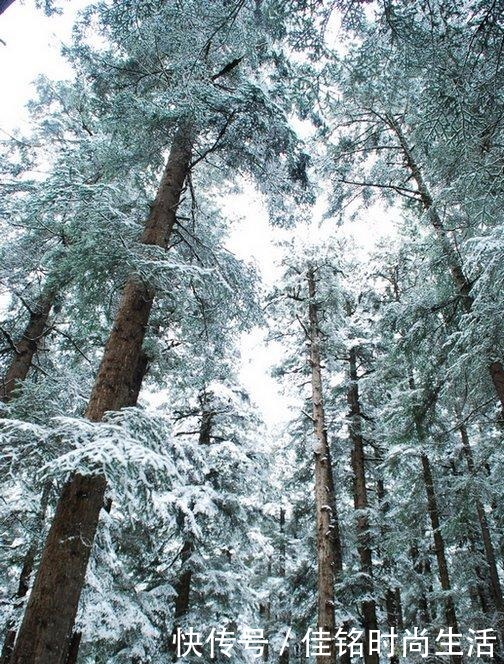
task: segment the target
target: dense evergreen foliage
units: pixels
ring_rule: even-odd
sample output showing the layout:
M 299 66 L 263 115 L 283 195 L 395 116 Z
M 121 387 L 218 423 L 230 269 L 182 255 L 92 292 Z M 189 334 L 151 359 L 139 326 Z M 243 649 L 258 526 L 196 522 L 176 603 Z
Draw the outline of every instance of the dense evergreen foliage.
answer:
M 78 16 L 64 54 L 74 73 L 65 82 L 41 76 L 30 104 L 30 130 L 3 139 L 1 168 L 0 541 L 0 664 L 161 664 L 172 661 L 366 663 L 504 661 L 504 509 L 503 505 L 504 345 L 501 310 L 504 290 L 504 63 L 504 5 L 497 0 L 113 0 L 90 3 Z M 281 258 L 274 287 L 264 287 L 260 270 L 228 251 L 229 237 L 242 212 L 228 205 L 237 192 L 247 192 L 250 207 L 264 199 Z M 290 403 L 290 422 L 270 427 L 244 387 L 241 351 L 244 337 L 257 326 L 268 333 L 262 357 L 280 345 L 281 357 L 273 368 L 279 399 Z M 430 639 L 428 653 L 412 647 L 412 634 Z M 377 224 L 392 227 L 370 242 Z M 50 14 L 53 3 L 39 3 Z

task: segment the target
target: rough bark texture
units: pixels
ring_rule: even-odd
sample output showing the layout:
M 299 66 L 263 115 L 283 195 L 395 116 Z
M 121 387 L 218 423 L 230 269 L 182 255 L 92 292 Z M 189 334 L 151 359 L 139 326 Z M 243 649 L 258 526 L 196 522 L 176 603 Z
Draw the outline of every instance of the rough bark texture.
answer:
M 421 456 L 424 483 L 426 491 L 429 516 L 433 533 L 434 545 L 438 568 L 439 579 L 442 589 L 447 593 L 451 592 L 451 586 L 445 550 L 444 542 L 440 528 L 439 513 L 430 464 L 428 457 L 424 453 Z M 445 600 L 445 613 L 446 625 L 453 628 L 454 633 L 459 633 L 456 611 L 453 598 L 450 594 Z M 454 655 L 450 657 L 453 664 L 460 664 L 463 657 Z
M 45 546 L 36 579 L 14 649 L 12 664 L 65 664 L 81 591 L 101 509 L 103 505 L 106 485 L 104 476 L 83 476 L 77 473 L 69 481 L 62 492 Z M 119 409 L 131 404 L 139 388 L 138 371 L 141 364 L 142 345 L 154 295 L 151 288 L 132 275 L 125 286 L 85 415 L 92 421 L 100 421 L 106 411 Z M 175 136 L 158 192 L 141 237 L 141 242 L 167 248 L 184 184 L 190 168 L 192 142 L 189 129 L 184 127 Z
M 43 292 L 38 301 L 31 310 L 27 325 L 21 338 L 15 343 L 14 356 L 7 370 L 0 386 L 0 399 L 6 402 L 10 401 L 21 384 L 25 379 L 32 365 L 33 358 L 39 347 L 40 341 L 43 337 L 54 300 L 54 292 L 49 291 Z
M 311 268 L 307 273 L 309 299 L 309 330 L 313 420 L 316 441 L 315 448 L 315 497 L 316 519 L 317 571 L 317 598 L 318 626 L 334 635 L 335 631 L 335 616 L 334 609 L 335 603 L 334 588 L 336 568 L 341 567 L 341 550 L 339 542 L 339 532 L 335 507 L 335 495 L 330 452 L 327 437 L 323 399 L 320 344 L 316 299 L 316 286 L 314 272 Z M 317 656 L 317 664 L 334 664 L 336 660 L 336 652 L 333 644 L 330 656 Z
M 347 399 L 349 407 L 349 433 L 353 447 L 351 455 L 353 478 L 354 506 L 357 513 L 356 522 L 357 546 L 360 560 L 361 570 L 365 576 L 367 581 L 366 595 L 373 595 L 373 573 L 372 554 L 369 535 L 369 526 L 367 513 L 368 504 L 365 467 L 364 444 L 362 433 L 361 416 L 361 410 L 359 397 L 356 352 L 354 347 L 349 351 L 349 385 L 347 393 Z M 361 606 L 362 610 L 364 634 L 364 659 L 366 664 L 378 664 L 379 658 L 376 653 L 369 654 L 369 631 L 377 629 L 376 605 L 373 599 L 363 601 Z
M 64 664 L 70 642 L 71 631 L 91 549 L 105 490 L 105 481 L 103 477 L 85 476 L 77 474 L 64 486 L 46 542 L 39 568 L 12 656 L 12 664 Z
M 154 299 L 154 290 L 133 275 L 125 286 L 94 385 L 85 415 L 92 421 L 100 421 L 106 412 L 119 409 L 132 400 L 132 396 L 136 388 L 135 377 L 147 325 Z M 191 143 L 187 129 L 178 133 L 174 140 L 165 170 L 153 205 L 140 240 L 144 244 L 155 245 L 166 248 L 176 220 L 176 213 L 185 181 L 189 171 L 191 155 Z

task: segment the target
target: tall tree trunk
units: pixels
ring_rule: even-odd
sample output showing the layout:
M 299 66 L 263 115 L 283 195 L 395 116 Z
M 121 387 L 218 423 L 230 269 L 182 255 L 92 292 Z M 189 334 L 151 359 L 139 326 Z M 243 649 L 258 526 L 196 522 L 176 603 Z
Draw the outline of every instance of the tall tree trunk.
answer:
M 357 513 L 356 523 L 357 545 L 360 560 L 361 570 L 367 581 L 366 595 L 373 595 L 373 570 L 372 555 L 369 532 L 369 524 L 367 512 L 368 506 L 365 465 L 364 444 L 362 433 L 361 412 L 358 383 L 356 352 L 355 348 L 351 348 L 349 352 L 349 384 L 347 392 L 347 399 L 349 407 L 349 433 L 353 447 L 351 455 L 353 479 L 354 506 Z M 374 600 L 368 599 L 362 602 L 363 627 L 365 636 L 364 641 L 365 650 L 364 659 L 366 664 L 378 664 L 379 658 L 377 653 L 369 654 L 369 630 L 377 630 L 376 604 Z
M 385 591 L 385 604 L 388 627 L 397 631 L 402 628 L 402 611 L 400 590 L 399 586 L 395 588 L 388 586 Z M 377 481 L 376 486 L 377 498 L 382 517 L 386 517 L 389 507 L 386 495 L 384 480 L 380 477 Z M 392 562 L 388 556 L 385 556 L 383 562 L 384 568 L 388 576 L 393 566 Z M 390 529 L 385 525 L 381 529 L 381 535 L 384 540 L 387 537 Z M 399 664 L 399 659 L 398 655 L 394 653 L 390 658 L 390 664 Z
M 471 284 L 464 273 L 462 263 L 449 238 L 446 230 L 434 204 L 433 198 L 424 179 L 419 165 L 414 158 L 412 149 L 409 145 L 399 123 L 391 116 L 386 117 L 388 125 L 395 133 L 403 153 L 406 164 L 416 184 L 421 203 L 438 237 L 445 256 L 456 288 L 462 300 L 465 311 L 470 313 L 474 300 L 470 294 Z M 504 367 L 500 361 L 495 361 L 488 367 L 493 384 L 504 411 Z
M 81 591 L 106 489 L 106 479 L 100 475 L 83 476 L 77 473 L 65 485 L 48 535 L 33 588 L 18 635 L 13 653 L 12 664 L 64 664 L 67 655 Z M 126 283 L 91 395 L 86 414 L 91 421 L 100 421 L 106 411 L 119 409 L 131 402 L 146 328 L 154 297 L 153 289 L 132 275 Z M 184 127 L 175 136 L 158 192 L 141 237 L 141 243 L 167 247 L 176 218 L 176 213 L 185 181 L 189 171 L 192 148 L 190 128 Z
M 433 589 L 429 578 L 427 584 L 427 589 L 423 579 L 430 575 L 430 565 L 426 566 L 424 561 L 420 560 L 420 555 L 417 542 L 413 542 L 410 547 L 410 556 L 412 560 L 414 570 L 419 576 L 421 580 L 419 586 L 418 611 L 421 623 L 420 626 L 426 626 L 430 624 L 431 620 L 431 613 L 427 594 L 426 590 L 432 593 Z
M 315 498 L 316 520 L 317 572 L 317 603 L 318 627 L 327 631 L 332 635 L 335 633 L 335 604 L 334 585 L 336 578 L 336 570 L 341 567 L 341 551 L 330 450 L 328 443 L 323 398 L 320 340 L 316 299 L 316 286 L 314 270 L 310 268 L 307 273 L 309 300 L 309 345 L 311 372 L 312 400 L 312 414 L 316 441 L 315 448 Z M 336 652 L 334 643 L 332 643 L 329 657 L 317 656 L 317 664 L 336 664 Z
M 475 506 L 481 533 L 481 537 L 485 554 L 485 559 L 487 564 L 490 584 L 489 585 L 490 595 L 495 608 L 499 617 L 499 626 L 503 642 L 504 644 L 504 627 L 503 623 L 504 613 L 504 603 L 501 585 L 497 568 L 496 559 L 489 526 L 484 507 L 478 495 L 475 500 Z M 462 423 L 459 428 L 462 442 L 462 448 L 470 475 L 475 477 L 475 465 L 466 425 Z
M 14 344 L 14 354 L 0 385 L 0 400 L 7 402 L 11 401 L 27 376 L 32 364 L 33 358 L 38 349 L 47 327 L 47 323 L 55 298 L 55 291 L 46 287 L 33 307 L 29 311 L 29 319 L 22 337 Z M 32 573 L 39 544 L 39 534 L 42 528 L 46 513 L 50 486 L 46 484 L 42 492 L 38 518 L 34 529 L 35 535 L 25 555 L 16 596 L 17 603 L 25 598 L 30 586 Z M 7 626 L 4 642 L 0 656 L 0 664 L 8 664 L 12 654 L 16 637 L 15 623 L 10 622 Z
M 189 608 L 190 589 L 192 574 L 192 570 L 186 566 L 194 551 L 194 545 L 192 539 L 186 539 L 183 544 L 180 556 L 183 570 L 175 585 L 176 592 L 174 618 L 176 623 L 188 612 Z
M 461 298 L 466 311 L 470 311 L 473 300 L 470 294 L 471 285 L 464 273 L 460 260 L 451 242 L 441 219 L 434 204 L 433 198 L 423 177 L 420 167 L 414 157 L 411 149 L 399 123 L 391 116 L 387 116 L 387 122 L 389 126 L 395 133 L 401 148 L 407 166 L 416 184 L 422 206 L 427 214 L 429 220 L 439 239 L 455 284 Z
M 181 573 L 175 585 L 175 599 L 174 622 L 172 633 L 172 642 L 169 648 L 172 652 L 172 657 L 173 661 L 177 660 L 176 648 L 174 647 L 173 638 L 180 624 L 180 620 L 188 613 L 190 605 L 190 596 L 192 576 L 192 570 L 189 563 L 194 551 L 194 542 L 192 536 L 185 537 L 180 555 L 181 559 Z M 210 445 L 213 420 L 215 413 L 208 405 L 205 393 L 200 400 L 203 409 L 201 414 L 201 418 L 198 439 L 200 445 Z M 184 527 L 185 518 L 181 513 L 178 523 L 180 529 Z
M 491 598 L 490 579 L 487 573 L 487 568 L 483 569 L 479 564 L 478 560 L 485 556 L 484 548 L 474 529 L 474 524 L 468 522 L 466 532 L 469 550 L 476 560 L 473 568 L 474 572 L 474 581 L 468 585 L 469 594 L 473 610 L 477 612 L 491 613 L 493 609 Z M 456 460 L 452 459 L 449 464 L 453 476 L 457 478 L 461 476 L 461 472 L 458 470 Z
M 285 527 L 285 510 L 282 506 L 280 509 L 279 521 L 280 535 L 279 558 L 279 572 L 278 570 L 279 577 L 285 579 L 286 575 L 286 550 Z M 279 657 L 278 664 L 289 664 L 290 658 L 290 649 L 288 643 Z M 291 617 L 290 611 L 280 614 L 280 619 L 287 624 L 289 624 Z
M 77 664 L 79 650 L 82 634 L 80 631 L 74 631 L 71 638 L 67 656 L 64 664 Z
M 30 311 L 29 319 L 22 336 L 14 345 L 14 355 L 0 385 L 0 400 L 7 402 L 11 400 L 17 390 L 25 379 L 32 365 L 33 358 L 38 349 L 46 329 L 48 320 L 55 298 L 55 293 L 50 289 L 45 289 L 36 303 Z
M 421 457 L 424 483 L 426 491 L 429 516 L 433 533 L 434 545 L 438 568 L 439 580 L 443 591 L 451 593 L 451 584 L 449 574 L 444 542 L 440 527 L 439 513 L 432 475 L 430 462 L 426 454 L 422 452 Z M 458 624 L 454 600 L 450 594 L 446 598 L 444 602 L 445 608 L 445 617 L 447 626 L 453 628 L 453 633 L 459 633 Z M 454 655 L 450 657 L 453 664 L 460 664 L 462 661 L 462 656 Z
M 48 503 L 50 490 L 50 486 L 47 482 L 43 488 L 38 512 L 33 529 L 35 534 L 24 557 L 17 590 L 15 597 L 15 603 L 23 602 L 29 590 L 33 570 L 36 556 L 38 551 L 40 534 L 43 529 Z M 7 624 L 6 634 L 0 657 L 0 664 L 9 664 L 12 656 L 16 635 L 16 629 L 15 622 L 12 621 Z

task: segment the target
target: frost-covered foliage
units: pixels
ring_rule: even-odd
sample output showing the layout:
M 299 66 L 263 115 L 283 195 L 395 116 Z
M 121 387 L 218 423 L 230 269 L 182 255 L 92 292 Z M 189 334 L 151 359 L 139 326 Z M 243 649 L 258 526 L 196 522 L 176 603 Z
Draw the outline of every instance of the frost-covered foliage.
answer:
M 76 621 L 81 664 L 165 664 L 176 659 L 171 636 L 179 629 L 262 627 L 271 640 L 263 661 L 283 663 L 305 656 L 299 640 L 317 621 L 317 573 L 309 305 L 316 306 L 325 415 L 339 525 L 342 564 L 334 583 L 336 625 L 369 629 L 364 609 L 373 603 L 380 629 L 452 628 L 502 630 L 503 473 L 502 441 L 503 371 L 500 379 L 494 367 L 503 362 L 502 295 L 504 286 L 502 56 L 502 6 L 489 0 L 376 1 L 226 0 L 123 0 L 91 3 L 80 15 L 64 53 L 73 67 L 73 78 L 62 82 L 40 77 L 31 107 L 31 130 L 2 143 L 0 199 L 1 374 L 30 347 L 29 372 L 0 407 L 1 630 L 7 634 L 18 626 L 62 485 L 76 473 L 105 475 L 108 488 Z M 88 399 L 125 283 L 132 276 L 156 294 L 143 341 L 138 402 L 93 423 L 84 416 Z M 295 236 L 282 244 L 282 277 L 263 298 L 259 274 L 225 248 L 234 219 L 225 201 L 245 180 L 264 195 L 272 221 Z M 284 354 L 274 374 L 295 406 L 285 431 L 268 431 L 239 380 L 241 334 L 263 324 Z M 174 137 L 182 126 L 193 136 L 193 155 L 168 247 L 139 242 Z M 397 232 L 366 254 L 344 235 L 352 220 L 374 204 L 396 219 Z M 356 454 L 361 444 L 366 505 L 359 507 Z M 323 223 L 314 223 L 311 205 L 322 191 L 318 209 L 328 200 Z M 28 330 L 42 309 L 48 313 L 34 339 Z M 289 628 L 293 628 L 288 660 L 278 654 Z M 255 661 L 253 654 L 237 649 L 232 661 Z M 315 299 L 308 293 L 308 271 L 316 281 Z

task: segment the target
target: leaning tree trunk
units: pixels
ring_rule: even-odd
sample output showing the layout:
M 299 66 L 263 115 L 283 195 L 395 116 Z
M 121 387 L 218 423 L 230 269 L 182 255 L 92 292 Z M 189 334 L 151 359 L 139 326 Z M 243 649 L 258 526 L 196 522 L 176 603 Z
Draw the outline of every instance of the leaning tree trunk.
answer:
M 341 566 L 341 548 L 339 536 L 331 458 L 327 436 L 323 398 L 320 340 L 316 299 L 316 286 L 314 270 L 310 268 L 307 273 L 309 300 L 309 345 L 311 372 L 312 400 L 312 414 L 316 441 L 315 446 L 315 498 L 316 520 L 317 572 L 317 603 L 318 627 L 333 635 L 335 631 L 335 603 L 334 586 L 337 568 Z M 335 644 L 331 641 L 329 657 L 317 656 L 317 664 L 334 664 L 336 660 Z
M 372 554 L 369 533 L 369 525 L 367 512 L 368 506 L 365 465 L 364 444 L 362 433 L 361 410 L 359 395 L 356 354 L 355 348 L 351 348 L 349 352 L 349 384 L 347 394 L 347 399 L 350 410 L 349 415 L 349 433 L 353 447 L 351 455 L 353 479 L 354 506 L 357 513 L 356 523 L 357 545 L 361 569 L 366 578 L 368 586 L 366 590 L 366 595 L 371 596 L 373 592 L 373 571 Z M 370 640 L 369 635 L 370 630 L 377 630 L 376 605 L 374 599 L 367 599 L 362 602 L 362 610 L 364 633 L 364 660 L 366 664 L 378 664 L 379 659 L 378 653 L 369 653 Z
M 46 331 L 47 323 L 55 298 L 55 293 L 50 289 L 45 289 L 36 303 L 30 311 L 29 319 L 22 336 L 14 345 L 14 355 L 0 384 L 0 400 L 6 402 L 10 401 L 21 384 L 25 379 L 32 365 L 33 358 L 39 347 L 41 339 Z
M 393 117 L 387 115 L 387 122 L 389 126 L 395 133 L 402 151 L 404 159 L 412 177 L 416 184 L 421 203 L 433 228 L 437 235 L 446 258 L 456 287 L 466 310 L 469 311 L 472 305 L 472 298 L 470 294 L 471 285 L 464 273 L 460 260 L 451 242 L 441 219 L 434 204 L 433 198 L 423 177 L 421 170 L 414 157 L 413 153 L 399 124 Z
M 416 184 L 421 203 L 434 230 L 438 237 L 452 276 L 453 281 L 461 299 L 466 312 L 470 312 L 473 304 L 473 299 L 470 294 L 471 284 L 465 275 L 460 259 L 449 238 L 446 230 L 434 204 L 434 200 L 422 175 L 420 167 L 413 156 L 413 152 L 398 122 L 391 116 L 387 116 L 387 123 L 396 135 L 409 171 Z M 504 367 L 500 361 L 495 361 L 488 367 L 493 384 L 504 411 Z
M 103 475 L 82 475 L 77 473 L 69 479 L 62 492 L 46 542 L 33 588 L 17 638 L 11 664 L 64 664 L 68 651 L 79 600 L 105 494 L 106 482 Z M 87 418 L 96 422 L 101 420 L 106 411 L 117 410 L 130 403 L 137 384 L 137 373 L 143 340 L 154 298 L 153 289 L 133 275 L 126 283 L 94 385 L 86 413 Z M 176 133 L 156 197 L 141 237 L 141 243 L 167 247 L 176 218 L 176 212 L 190 167 L 192 141 L 189 128 L 185 127 Z

